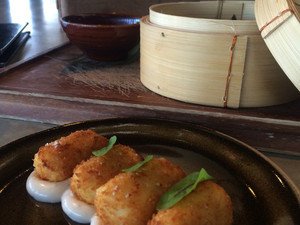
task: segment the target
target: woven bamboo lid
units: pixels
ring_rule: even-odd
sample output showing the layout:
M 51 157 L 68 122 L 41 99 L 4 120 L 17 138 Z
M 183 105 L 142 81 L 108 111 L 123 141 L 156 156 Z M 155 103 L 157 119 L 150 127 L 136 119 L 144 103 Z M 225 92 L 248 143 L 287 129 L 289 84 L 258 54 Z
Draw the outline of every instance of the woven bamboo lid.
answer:
M 247 107 L 259 107 L 280 104 L 299 98 L 299 92 L 284 73 L 270 52 L 263 40 L 256 23 L 254 13 L 254 2 L 244 1 L 202 1 L 200 2 L 183 2 L 159 4 L 150 7 L 150 15 L 145 17 L 141 21 L 141 52 L 140 78 L 144 86 L 157 93 L 164 96 L 186 102 L 213 106 L 234 108 Z M 237 19 L 232 20 L 233 14 Z M 219 2 L 223 2 L 220 8 Z
M 255 0 L 255 14 L 258 27 L 265 42 L 274 57 L 285 73 L 300 92 L 300 12 L 300 0 Z

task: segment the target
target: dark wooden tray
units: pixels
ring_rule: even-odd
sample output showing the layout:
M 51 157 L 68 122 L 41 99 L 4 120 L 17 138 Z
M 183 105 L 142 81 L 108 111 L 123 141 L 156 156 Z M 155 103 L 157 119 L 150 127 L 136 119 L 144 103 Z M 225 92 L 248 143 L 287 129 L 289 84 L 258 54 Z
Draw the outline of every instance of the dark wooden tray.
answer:
M 260 150 L 300 156 L 300 100 L 272 107 L 234 109 L 210 107 L 186 103 L 160 96 L 150 91 L 143 86 L 139 78 L 139 54 L 125 61 L 112 63 L 103 63 L 90 60 L 83 56 L 82 52 L 72 45 L 67 45 L 33 59 L 24 63 L 11 66 L 0 71 L 0 116 L 60 124 L 84 120 L 124 116 L 150 118 L 168 119 L 198 124 L 220 131 L 245 142 Z

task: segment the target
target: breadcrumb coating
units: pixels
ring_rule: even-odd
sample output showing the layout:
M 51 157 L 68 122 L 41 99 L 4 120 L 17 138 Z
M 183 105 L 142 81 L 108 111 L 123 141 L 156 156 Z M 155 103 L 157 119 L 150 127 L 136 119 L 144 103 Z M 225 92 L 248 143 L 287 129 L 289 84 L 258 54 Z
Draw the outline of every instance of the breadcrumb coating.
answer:
M 229 196 L 222 187 L 212 181 L 208 180 L 210 181 L 205 181 L 198 184 L 195 190 L 194 190 L 180 201 L 170 208 L 160 211 L 156 214 L 154 214 L 152 220 L 149 221 L 147 225 L 209 225 L 231 225 L 233 222 L 233 208 L 231 200 Z
M 118 174 L 124 169 L 129 168 L 143 160 L 143 158 L 135 152 L 136 151 L 128 146 L 118 144 L 112 147 L 112 149 L 103 156 L 93 156 L 86 161 L 82 162 L 75 167 L 72 178 L 70 180 L 70 188 L 77 198 L 89 204 L 93 204 L 96 193 L 96 189 Z
M 91 130 L 81 130 L 73 133 L 65 137 L 63 137 L 44 146 L 40 147 L 38 153 L 35 154 L 34 159 L 34 165 L 36 174 L 39 178 L 44 180 L 56 182 L 64 180 L 71 177 L 74 169 L 77 164 L 84 160 L 88 159 L 91 155 L 93 150 L 100 149 L 108 145 L 108 139 L 104 137 L 99 135 Z
M 157 203 L 164 192 L 180 180 L 186 175 L 182 169 L 163 158 L 157 158 L 151 160 L 135 171 L 119 174 L 97 189 L 94 205 L 101 224 L 110 225 L 120 224 L 127 225 L 145 225 L 155 211 Z

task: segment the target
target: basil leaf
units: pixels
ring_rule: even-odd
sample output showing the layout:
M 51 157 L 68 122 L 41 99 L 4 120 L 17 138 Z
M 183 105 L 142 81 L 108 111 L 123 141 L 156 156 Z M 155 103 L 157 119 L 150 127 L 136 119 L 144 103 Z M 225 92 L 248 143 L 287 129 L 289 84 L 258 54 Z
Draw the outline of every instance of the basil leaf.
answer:
M 109 140 L 108 144 L 107 146 L 102 148 L 103 149 L 93 151 L 93 153 L 92 151 L 93 155 L 97 156 L 101 156 L 106 154 L 113 146 L 116 142 L 117 138 L 116 136 L 112 136 Z
M 168 190 L 160 199 L 157 205 L 157 210 L 163 210 L 173 206 L 174 205 L 187 195 L 196 188 L 198 183 L 207 180 L 214 178 L 207 173 L 205 169 L 201 168 L 200 172 L 194 172 L 190 174 L 177 183 Z
M 148 156 L 142 161 L 131 167 L 127 169 L 123 169 L 122 172 L 131 172 L 135 171 L 143 165 L 149 161 L 153 158 L 153 155 L 150 155 Z

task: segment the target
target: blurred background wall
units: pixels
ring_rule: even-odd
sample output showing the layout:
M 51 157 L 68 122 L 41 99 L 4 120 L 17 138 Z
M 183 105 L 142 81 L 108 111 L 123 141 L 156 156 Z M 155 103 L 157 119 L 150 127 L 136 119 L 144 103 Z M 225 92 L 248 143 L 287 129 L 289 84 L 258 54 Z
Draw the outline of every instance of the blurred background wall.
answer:
M 179 2 L 175 0 L 57 0 L 59 7 L 62 16 L 65 16 L 73 14 L 87 13 L 104 12 L 115 12 L 132 14 L 139 15 L 143 16 L 149 14 L 149 6 L 156 4 L 170 2 Z M 191 2 L 195 0 L 185 0 L 185 2 Z

